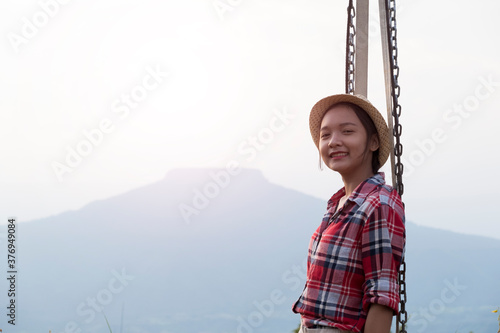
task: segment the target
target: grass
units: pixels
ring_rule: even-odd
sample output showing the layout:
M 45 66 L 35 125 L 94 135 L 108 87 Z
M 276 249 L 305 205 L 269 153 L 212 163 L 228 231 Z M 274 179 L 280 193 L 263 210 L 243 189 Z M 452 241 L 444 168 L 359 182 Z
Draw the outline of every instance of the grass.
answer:
M 112 331 L 106 316 L 104 312 L 103 311 L 103 315 L 105 319 L 107 325 L 110 332 L 111 333 L 112 333 Z
M 499 323 L 499 328 L 497 332 L 498 333 L 500 333 L 500 314 L 499 314 L 497 319 Z M 492 313 L 498 313 L 499 309 L 498 307 L 497 309 L 492 311 Z

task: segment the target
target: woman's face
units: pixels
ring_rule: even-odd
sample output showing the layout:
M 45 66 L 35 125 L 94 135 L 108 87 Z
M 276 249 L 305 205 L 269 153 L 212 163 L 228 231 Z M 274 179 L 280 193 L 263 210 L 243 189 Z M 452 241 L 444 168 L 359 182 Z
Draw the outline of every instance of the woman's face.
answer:
M 331 169 L 338 172 L 344 177 L 368 177 L 373 175 L 371 163 L 373 152 L 378 149 L 378 141 L 375 135 L 368 143 L 367 138 L 367 133 L 361 122 L 352 109 L 346 105 L 338 105 L 331 108 L 325 115 L 322 120 L 320 128 L 320 134 L 319 149 L 321 157 L 326 165 Z

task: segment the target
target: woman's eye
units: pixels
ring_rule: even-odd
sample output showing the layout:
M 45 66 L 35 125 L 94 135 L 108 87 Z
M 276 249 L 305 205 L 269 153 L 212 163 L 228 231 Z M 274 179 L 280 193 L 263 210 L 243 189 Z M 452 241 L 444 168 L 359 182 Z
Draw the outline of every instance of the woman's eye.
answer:
M 324 139 L 328 137 L 330 135 L 328 133 L 324 133 L 322 134 L 321 134 L 320 138 Z
M 345 134 L 349 134 L 355 132 L 352 130 L 345 130 L 343 131 Z

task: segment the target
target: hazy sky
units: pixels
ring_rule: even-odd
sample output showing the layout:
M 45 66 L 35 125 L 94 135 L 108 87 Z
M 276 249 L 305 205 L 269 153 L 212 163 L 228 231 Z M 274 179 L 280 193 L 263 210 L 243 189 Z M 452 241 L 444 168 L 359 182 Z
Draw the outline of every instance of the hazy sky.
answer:
M 73 1 L 64 0 L 10 1 L 0 3 L 1 50 L 0 107 L 1 164 L 0 211 L 2 225 L 10 215 L 26 221 L 81 207 L 95 200 L 107 198 L 162 179 L 170 169 L 182 167 L 224 167 L 232 160 L 241 166 L 260 169 L 270 181 L 327 200 L 341 185 L 340 177 L 329 170 L 318 171 L 318 154 L 308 132 L 308 117 L 311 106 L 320 98 L 344 90 L 344 44 L 347 1 L 303 0 L 221 0 L 157 1 L 133 0 Z M 500 47 L 498 43 L 500 2 L 494 1 L 454 1 L 400 0 L 398 10 L 398 35 L 404 153 L 407 219 L 423 225 L 500 238 L 500 222 L 495 212 L 500 196 L 498 132 L 500 121 Z M 373 1 L 370 28 L 369 98 L 385 113 L 385 101 L 377 7 Z

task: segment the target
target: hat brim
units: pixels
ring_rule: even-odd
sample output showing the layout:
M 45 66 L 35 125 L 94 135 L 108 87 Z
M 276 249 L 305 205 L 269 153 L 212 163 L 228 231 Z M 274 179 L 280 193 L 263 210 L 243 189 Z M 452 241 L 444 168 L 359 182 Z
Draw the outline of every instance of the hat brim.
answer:
M 388 127 L 381 113 L 362 95 L 339 94 L 326 97 L 317 102 L 313 107 L 310 114 L 309 121 L 310 130 L 314 143 L 319 150 L 319 139 L 321 122 L 326 112 L 333 106 L 336 104 L 345 102 L 355 104 L 364 110 L 370 117 L 373 121 L 377 130 L 379 141 L 379 157 L 380 167 L 382 167 L 386 162 L 393 148 L 393 146 Z

